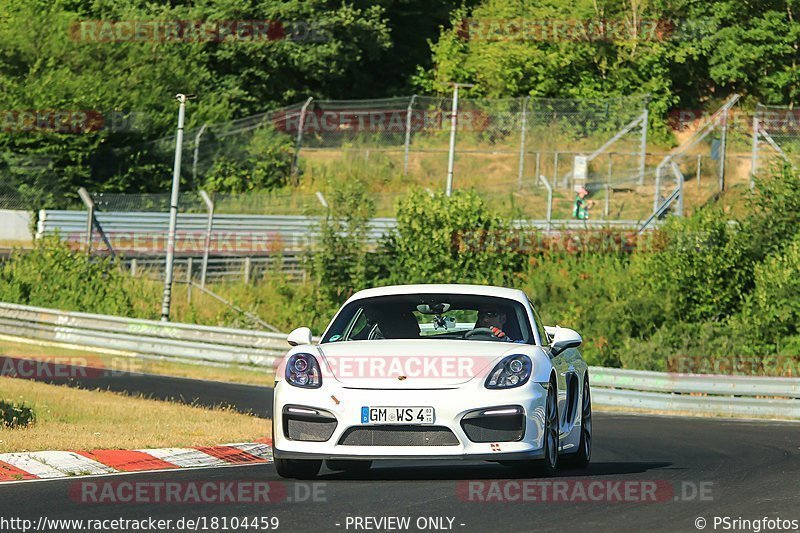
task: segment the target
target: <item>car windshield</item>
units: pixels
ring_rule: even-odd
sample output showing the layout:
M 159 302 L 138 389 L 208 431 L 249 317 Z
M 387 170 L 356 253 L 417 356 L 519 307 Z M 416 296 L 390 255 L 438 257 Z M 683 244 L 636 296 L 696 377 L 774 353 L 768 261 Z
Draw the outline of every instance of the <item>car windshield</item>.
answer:
M 411 294 L 407 295 L 389 295 L 362 299 L 349 303 L 338 314 L 322 339 L 322 343 L 362 340 L 397 339 L 451 339 L 485 341 L 511 341 L 533 344 L 534 340 L 526 310 L 521 303 L 510 299 L 487 296 L 443 294 Z M 502 335 L 492 328 L 500 330 Z

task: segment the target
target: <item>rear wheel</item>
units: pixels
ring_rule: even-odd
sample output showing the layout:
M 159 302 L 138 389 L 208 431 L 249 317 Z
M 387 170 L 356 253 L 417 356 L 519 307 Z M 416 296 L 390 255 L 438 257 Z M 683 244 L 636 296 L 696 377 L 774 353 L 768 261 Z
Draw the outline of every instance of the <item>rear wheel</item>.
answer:
M 277 473 L 282 477 L 286 478 L 307 479 L 311 479 L 317 476 L 322 464 L 322 460 L 309 460 L 287 459 L 275 458 L 274 461 Z
M 580 440 L 577 453 L 565 457 L 568 461 L 570 465 L 580 468 L 586 468 L 589 464 L 591 459 L 592 441 L 592 411 L 589 381 L 587 376 L 584 380 L 581 421 L 581 429 Z
M 367 471 L 371 468 L 372 462 L 371 460 L 327 460 L 326 465 L 329 469 L 333 470 L 349 472 L 363 472 Z

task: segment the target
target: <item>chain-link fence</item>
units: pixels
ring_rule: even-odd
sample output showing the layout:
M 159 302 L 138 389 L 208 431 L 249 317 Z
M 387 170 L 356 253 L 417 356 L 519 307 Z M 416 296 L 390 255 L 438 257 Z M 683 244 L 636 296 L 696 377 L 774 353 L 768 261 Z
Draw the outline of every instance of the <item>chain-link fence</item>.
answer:
M 288 181 L 297 186 L 291 200 L 269 204 L 278 213 L 302 209 L 293 198 L 297 194 L 310 197 L 317 191 L 356 178 L 366 183 L 376 202 L 379 215 L 391 215 L 396 197 L 413 185 L 443 192 L 448 170 L 451 130 L 455 115 L 454 188 L 474 188 L 496 204 L 519 212 L 523 216 L 544 218 L 548 197 L 545 179 L 553 190 L 553 217 L 569 217 L 576 184 L 586 186 L 591 192 L 604 195 L 609 187 L 643 185 L 646 172 L 647 96 L 592 100 L 518 98 L 508 99 L 460 99 L 454 116 L 452 97 L 415 96 L 372 100 L 335 101 L 310 99 L 298 104 L 224 124 L 209 124 L 184 132 L 182 178 L 188 188 L 243 192 L 277 186 Z M 168 137 L 140 148 L 165 169 L 174 155 L 174 137 Z M 238 204 L 243 211 L 262 205 L 248 201 Z M 611 216 L 614 210 L 605 209 L 602 216 Z M 299 204 L 316 204 L 314 199 Z
M 756 175 L 761 171 L 767 171 L 776 164 L 788 163 L 796 167 L 800 161 L 800 112 L 792 107 L 784 106 L 767 106 L 759 104 L 753 118 L 752 141 L 751 152 L 752 156 L 752 175 Z

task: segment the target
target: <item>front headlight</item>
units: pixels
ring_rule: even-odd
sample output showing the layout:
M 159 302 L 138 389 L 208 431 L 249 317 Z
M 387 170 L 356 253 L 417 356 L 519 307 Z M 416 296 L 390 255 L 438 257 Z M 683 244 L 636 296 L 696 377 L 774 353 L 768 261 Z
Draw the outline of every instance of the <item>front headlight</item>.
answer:
M 285 371 L 286 380 L 292 385 L 304 388 L 319 388 L 322 383 L 322 379 L 319 365 L 315 357 L 310 354 L 301 353 L 292 355 L 288 360 Z
M 505 358 L 496 365 L 490 373 L 485 383 L 485 387 L 489 389 L 504 389 L 518 387 L 526 383 L 530 377 L 532 370 L 532 363 L 530 357 L 523 355 L 513 355 Z

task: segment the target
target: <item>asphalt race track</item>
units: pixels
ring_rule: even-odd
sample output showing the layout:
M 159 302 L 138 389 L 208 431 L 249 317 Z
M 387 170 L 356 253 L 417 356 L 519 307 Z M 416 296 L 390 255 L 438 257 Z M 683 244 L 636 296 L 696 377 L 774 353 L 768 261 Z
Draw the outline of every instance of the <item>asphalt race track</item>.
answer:
M 221 406 L 229 406 L 242 413 L 252 413 L 258 416 L 267 418 L 271 415 L 272 401 L 272 389 L 267 387 L 182 378 L 169 376 L 128 372 L 110 373 L 102 369 L 61 364 L 57 365 L 45 362 L 45 370 L 39 372 L 27 379 L 48 383 L 66 385 L 87 389 L 97 389 L 143 396 L 150 398 L 208 407 Z M 10 360 L 14 368 L 24 367 L 20 361 L 35 363 L 38 361 L 20 357 L 0 356 L 0 368 L 6 368 L 6 361 Z M 254 368 L 254 372 L 263 371 Z M 57 376 L 70 376 L 65 378 Z
M 333 473 L 325 468 L 316 482 L 282 481 L 271 464 L 213 469 L 194 469 L 87 478 L 0 484 L 0 517 L 64 519 L 128 519 L 233 518 L 278 517 L 281 531 L 314 531 L 421 530 L 436 530 L 434 522 L 416 522 L 431 517 L 442 520 L 441 530 L 470 531 L 553 531 L 574 528 L 589 531 L 697 531 L 696 522 L 712 532 L 714 516 L 755 520 L 769 519 L 800 520 L 800 424 L 645 416 L 596 413 L 594 419 L 595 441 L 593 463 L 587 471 L 564 469 L 557 479 L 521 479 L 510 469 L 493 463 L 377 462 L 367 474 Z M 84 482 L 177 482 L 185 484 L 273 481 L 270 485 L 275 502 L 267 503 L 134 503 L 123 501 L 111 503 L 86 503 L 76 496 L 76 484 Z M 239 402 L 243 386 L 197 382 L 193 394 L 213 393 L 214 398 L 230 392 L 227 403 Z M 410 517 L 409 528 L 390 528 L 396 523 L 355 522 L 366 517 Z M 252 387 L 254 396 L 243 400 L 247 406 L 262 404 L 270 395 L 265 388 Z M 556 486 L 567 487 L 559 499 L 552 496 Z M 221 521 L 214 529 L 209 521 L 205 530 L 225 530 Z M 605 487 L 600 493 L 589 491 L 591 485 Z M 547 502 L 538 501 L 542 494 L 551 494 Z

